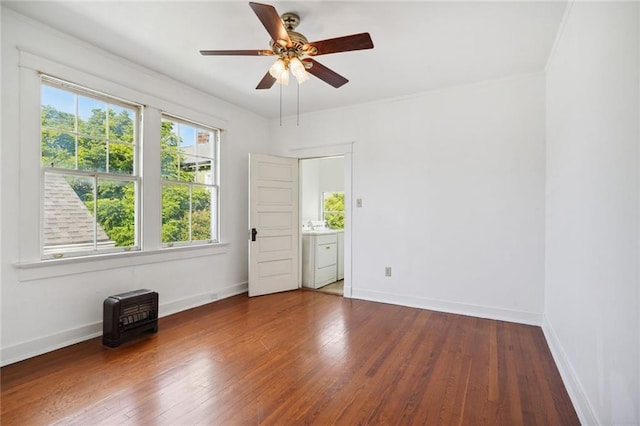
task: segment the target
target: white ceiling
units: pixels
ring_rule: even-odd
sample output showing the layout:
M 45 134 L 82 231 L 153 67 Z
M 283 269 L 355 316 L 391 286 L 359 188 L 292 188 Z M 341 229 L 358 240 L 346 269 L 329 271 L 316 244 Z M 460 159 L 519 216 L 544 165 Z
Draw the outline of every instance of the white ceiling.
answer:
M 272 3 L 280 14 L 290 11 L 300 14 L 302 24 L 296 29 L 312 41 L 369 31 L 375 49 L 319 56 L 317 60 L 350 80 L 345 86 L 336 89 L 313 77 L 300 87 L 300 109 L 302 113 L 412 94 L 424 91 L 513 75 L 543 71 L 566 5 L 565 1 L 469 2 L 444 1 L 380 2 L 297 1 Z M 266 117 L 277 117 L 279 113 L 279 86 L 257 92 L 255 87 L 273 61 L 273 57 L 205 57 L 198 54 L 200 49 L 268 49 L 269 36 L 246 1 L 210 2 L 162 1 L 138 1 L 3 2 L 3 5 L 106 50 Z M 296 85 L 291 83 L 283 91 L 283 114 L 294 114 L 296 106 Z

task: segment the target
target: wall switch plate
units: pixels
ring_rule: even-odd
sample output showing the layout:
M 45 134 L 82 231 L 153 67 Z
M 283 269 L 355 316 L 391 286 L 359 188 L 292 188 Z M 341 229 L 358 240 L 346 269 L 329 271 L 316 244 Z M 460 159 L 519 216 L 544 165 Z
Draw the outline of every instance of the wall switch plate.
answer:
M 385 275 L 386 277 L 390 277 L 391 275 L 391 267 L 385 267 Z
M 356 200 L 356 207 L 361 208 L 362 206 L 362 200 L 363 199 L 359 198 L 357 199 Z

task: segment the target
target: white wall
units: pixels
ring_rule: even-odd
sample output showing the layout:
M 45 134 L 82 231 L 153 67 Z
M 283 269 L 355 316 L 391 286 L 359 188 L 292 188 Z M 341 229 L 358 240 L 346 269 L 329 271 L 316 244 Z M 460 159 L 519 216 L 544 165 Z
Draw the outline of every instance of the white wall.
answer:
M 2 363 L 8 363 L 100 334 L 102 330 L 102 302 L 109 295 L 139 288 L 151 288 L 160 294 L 160 314 L 164 315 L 234 294 L 246 291 L 247 265 L 247 153 L 267 151 L 268 122 L 262 118 L 117 57 L 50 29 L 3 8 L 2 15 L 2 114 L 1 214 Z M 20 123 L 25 109 L 21 104 L 34 89 L 29 85 L 35 74 L 34 65 L 40 64 L 60 77 L 70 76 L 117 91 L 116 95 L 149 105 L 149 117 L 166 111 L 223 127 L 221 182 L 222 212 L 222 244 L 212 248 L 157 250 L 145 255 L 75 262 L 63 260 L 49 267 L 33 262 L 33 228 L 38 229 L 37 185 L 32 184 L 38 181 L 39 159 L 30 157 L 38 143 L 37 123 Z M 159 181 L 145 180 L 145 197 L 159 197 Z M 147 230 L 159 221 L 159 212 L 146 212 L 152 218 L 144 225 Z M 157 152 L 157 147 L 146 146 L 147 152 Z M 35 218 L 31 224 L 24 218 Z
M 295 155 L 303 149 L 353 142 L 353 199 L 362 198 L 364 207 L 353 209 L 352 232 L 352 275 L 353 297 L 539 324 L 543 310 L 544 244 L 544 75 L 536 74 L 427 93 L 415 96 L 301 116 L 299 128 L 291 118 L 280 127 L 276 121 L 272 122 L 272 141 L 278 141 L 281 155 Z M 384 266 L 392 266 L 392 277 L 384 277 Z
M 322 217 L 322 192 L 344 192 L 344 159 L 341 157 L 331 157 L 329 158 L 319 158 L 309 159 L 301 161 L 301 184 L 302 200 L 301 210 L 302 224 L 311 221 L 319 221 Z
M 301 207 L 301 219 L 302 223 L 306 223 L 311 220 L 319 220 L 320 202 L 318 198 L 318 193 L 320 174 L 319 168 L 320 164 L 317 160 L 305 160 L 300 163 Z
M 547 87 L 547 167 L 545 333 L 582 421 L 586 424 L 640 424 L 639 362 L 640 307 L 639 242 L 639 80 L 639 3 L 574 2 L 570 8 L 548 69 Z

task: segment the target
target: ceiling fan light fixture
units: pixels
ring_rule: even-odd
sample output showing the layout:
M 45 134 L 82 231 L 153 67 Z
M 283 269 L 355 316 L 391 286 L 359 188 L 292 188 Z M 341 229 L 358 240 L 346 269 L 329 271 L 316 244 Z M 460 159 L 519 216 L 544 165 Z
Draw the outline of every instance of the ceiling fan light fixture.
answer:
M 269 70 L 270 75 L 275 78 L 277 83 L 287 85 L 289 78 L 289 73 L 286 62 L 283 59 L 279 58 L 272 65 Z
M 295 57 L 290 59 L 289 64 L 289 68 L 291 72 L 295 77 L 298 83 L 301 84 L 306 81 L 310 78 L 309 74 L 306 70 L 305 67 L 299 58 Z
M 276 80 L 276 82 L 282 85 L 288 85 L 289 79 L 289 72 L 288 70 L 284 70 Z

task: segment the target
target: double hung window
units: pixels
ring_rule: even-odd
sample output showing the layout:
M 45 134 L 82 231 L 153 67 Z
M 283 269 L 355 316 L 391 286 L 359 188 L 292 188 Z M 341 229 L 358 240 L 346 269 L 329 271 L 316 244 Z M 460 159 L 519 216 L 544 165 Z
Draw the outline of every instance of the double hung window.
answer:
M 218 181 L 218 162 L 219 130 L 174 117 L 165 115 L 162 120 L 161 135 L 162 218 L 162 241 L 164 245 L 170 246 L 202 242 L 218 242 L 218 202 L 219 196 Z
M 140 246 L 139 237 L 139 129 L 141 106 L 134 103 L 121 100 L 43 75 L 41 87 L 41 129 L 40 133 L 42 178 L 41 199 L 42 206 L 41 247 L 43 257 L 61 257 L 67 253 L 88 254 L 100 252 L 137 250 Z

